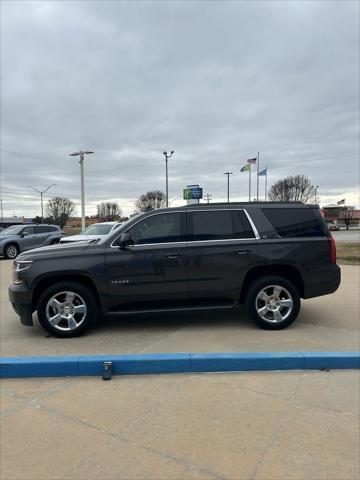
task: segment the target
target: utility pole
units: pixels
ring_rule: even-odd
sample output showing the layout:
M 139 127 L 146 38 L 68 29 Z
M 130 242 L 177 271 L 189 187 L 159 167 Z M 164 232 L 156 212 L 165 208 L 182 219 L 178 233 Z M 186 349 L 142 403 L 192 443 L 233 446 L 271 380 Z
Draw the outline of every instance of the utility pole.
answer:
M 164 150 L 163 155 L 165 156 L 166 174 L 166 207 L 168 207 L 168 159 L 171 158 L 174 153 L 174 152 L 172 149 L 169 155 L 166 150 L 165 152 Z
M 82 223 L 82 230 L 86 229 L 85 228 L 85 203 L 84 182 L 84 157 L 85 155 L 95 153 L 92 151 L 81 151 L 81 150 L 68 155 L 73 156 L 79 156 L 80 158 L 79 162 L 80 166 L 81 186 L 81 203 Z
M 2 226 L 4 222 L 3 209 L 3 203 L 2 199 L 0 199 L 1 209 L 1 222 Z
M 230 193 L 230 183 L 229 179 L 231 174 L 233 174 L 233 172 L 226 172 L 223 174 L 227 175 L 227 203 L 229 203 Z
M 55 183 L 50 185 L 46 188 L 47 189 L 41 191 L 36 188 L 32 186 L 28 186 L 28 188 L 32 188 L 35 191 L 40 194 L 41 206 L 41 223 L 43 223 L 43 194 L 47 192 L 52 186 L 56 186 L 57 184 Z
M 204 198 L 207 202 L 209 204 L 212 199 L 212 196 L 211 195 L 207 193 Z
M 259 172 L 259 151 L 257 157 L 257 163 L 256 161 L 257 165 L 257 196 L 256 198 L 258 202 L 259 200 L 259 174 L 258 176 Z
M 267 200 L 267 187 L 268 173 L 267 166 L 266 169 L 265 184 L 265 203 Z
M 319 187 L 320 186 L 316 185 L 315 190 L 315 202 L 313 203 L 317 204 L 317 191 Z

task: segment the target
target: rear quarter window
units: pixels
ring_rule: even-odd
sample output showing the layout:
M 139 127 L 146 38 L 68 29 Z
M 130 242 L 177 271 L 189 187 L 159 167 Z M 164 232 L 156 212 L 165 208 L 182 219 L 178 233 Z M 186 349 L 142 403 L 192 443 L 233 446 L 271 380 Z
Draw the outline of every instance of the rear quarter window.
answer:
M 315 213 L 314 209 L 306 208 L 264 208 L 263 213 L 277 232 L 279 236 L 286 238 L 297 237 L 315 237 L 328 236 L 326 227 L 323 219 Z

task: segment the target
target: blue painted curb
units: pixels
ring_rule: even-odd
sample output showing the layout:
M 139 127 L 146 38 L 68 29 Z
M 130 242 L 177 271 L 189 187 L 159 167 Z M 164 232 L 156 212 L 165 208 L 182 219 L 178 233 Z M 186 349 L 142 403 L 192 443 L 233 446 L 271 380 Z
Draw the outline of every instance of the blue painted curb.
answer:
M 100 376 L 102 372 L 102 365 L 104 361 L 112 361 L 112 375 L 134 375 L 138 374 L 210 372 L 245 371 L 300 370 L 338 369 L 360 369 L 360 352 L 271 352 L 257 353 L 245 352 L 243 353 L 184 353 L 162 354 L 126 355 L 65 356 L 21 357 L 10 357 L 0 359 L 0 378 L 38 377 L 87 376 Z

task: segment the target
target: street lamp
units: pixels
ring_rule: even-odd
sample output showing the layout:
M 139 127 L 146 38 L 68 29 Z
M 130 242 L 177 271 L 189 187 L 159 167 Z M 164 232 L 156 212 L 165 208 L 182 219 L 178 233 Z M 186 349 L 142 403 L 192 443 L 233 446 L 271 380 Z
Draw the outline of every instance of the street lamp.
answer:
M 80 156 L 79 164 L 80 164 L 81 187 L 81 202 L 82 230 L 86 229 L 85 228 L 85 204 L 84 183 L 84 155 L 91 154 L 95 152 L 89 151 L 82 151 L 80 150 L 79 152 L 75 152 L 71 154 L 68 155 L 73 156 Z
M 47 192 L 52 186 L 56 186 L 58 184 L 54 183 L 50 185 L 46 188 L 47 189 L 41 191 L 36 188 L 32 186 L 28 186 L 28 188 L 32 188 L 35 191 L 40 194 L 41 204 L 41 223 L 43 223 L 43 194 Z
M 163 155 L 165 156 L 166 172 L 166 207 L 168 207 L 168 159 L 171 158 L 174 153 L 174 152 L 172 149 L 169 155 L 166 150 L 165 152 L 164 150 Z

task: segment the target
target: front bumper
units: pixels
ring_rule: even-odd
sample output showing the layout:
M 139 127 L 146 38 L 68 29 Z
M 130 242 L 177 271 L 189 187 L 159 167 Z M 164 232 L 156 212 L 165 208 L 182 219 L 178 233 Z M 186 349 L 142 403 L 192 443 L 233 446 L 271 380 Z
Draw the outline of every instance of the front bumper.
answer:
M 23 325 L 29 326 L 33 326 L 32 313 L 32 292 L 28 288 L 25 283 L 17 284 L 12 283 L 9 288 L 9 298 L 13 308 L 16 313 L 20 316 L 20 320 Z

